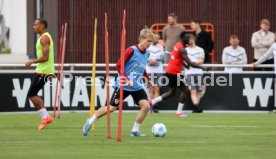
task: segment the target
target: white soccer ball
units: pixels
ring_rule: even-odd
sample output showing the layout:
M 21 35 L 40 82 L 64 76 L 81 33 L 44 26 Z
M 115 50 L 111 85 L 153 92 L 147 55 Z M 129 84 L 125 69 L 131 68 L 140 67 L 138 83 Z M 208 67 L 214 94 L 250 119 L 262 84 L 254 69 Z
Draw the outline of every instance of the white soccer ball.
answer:
M 152 129 L 152 133 L 154 137 L 164 137 L 166 135 L 167 131 L 167 130 L 166 126 L 162 123 L 157 123 L 153 125 Z

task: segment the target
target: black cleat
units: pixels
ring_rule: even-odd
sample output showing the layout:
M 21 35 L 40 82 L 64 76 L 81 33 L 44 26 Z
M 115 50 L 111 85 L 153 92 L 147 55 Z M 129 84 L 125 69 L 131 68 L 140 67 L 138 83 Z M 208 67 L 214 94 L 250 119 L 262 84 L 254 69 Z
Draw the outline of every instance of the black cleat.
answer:
M 197 109 L 193 110 L 193 113 L 203 113 L 203 110 L 201 109 Z
M 159 113 L 159 110 L 157 105 L 154 105 L 153 108 L 153 112 L 155 113 Z

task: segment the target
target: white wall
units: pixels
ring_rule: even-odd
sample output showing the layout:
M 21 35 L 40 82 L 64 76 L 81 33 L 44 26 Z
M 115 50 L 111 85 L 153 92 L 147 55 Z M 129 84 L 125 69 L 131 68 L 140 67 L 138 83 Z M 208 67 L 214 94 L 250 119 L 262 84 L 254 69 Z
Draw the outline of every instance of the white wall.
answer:
M 3 4 L 3 8 L 2 13 L 4 16 L 5 25 L 9 27 L 10 27 L 10 34 L 9 47 L 11 48 L 12 54 L 27 54 L 27 0 L 4 0 L 0 0 L 0 4 L 4 1 Z

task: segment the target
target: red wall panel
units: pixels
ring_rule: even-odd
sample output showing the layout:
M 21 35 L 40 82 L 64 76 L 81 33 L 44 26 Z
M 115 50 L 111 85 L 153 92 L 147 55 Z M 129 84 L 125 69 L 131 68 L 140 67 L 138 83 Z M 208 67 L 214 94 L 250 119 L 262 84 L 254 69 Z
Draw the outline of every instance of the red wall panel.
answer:
M 98 29 L 97 62 L 104 63 L 104 12 L 108 12 L 108 19 L 110 40 L 110 62 L 115 62 L 119 56 L 120 38 L 122 14 L 124 8 L 127 12 L 127 21 L 126 25 L 127 35 L 127 46 L 137 43 L 139 32 L 145 26 L 149 26 L 154 23 L 165 23 L 167 19 L 167 14 L 174 11 L 179 17 L 179 22 L 189 22 L 193 19 L 198 19 L 202 21 L 214 24 L 215 28 L 215 43 L 216 63 L 221 63 L 221 54 L 224 47 L 228 45 L 228 37 L 232 34 L 236 34 L 240 37 L 241 45 L 244 46 L 248 54 L 249 63 L 253 61 L 253 50 L 250 43 L 252 33 L 259 29 L 259 21 L 263 18 L 267 18 L 272 22 L 271 30 L 276 32 L 276 14 L 275 10 L 276 4 L 275 0 L 224 0 L 58 0 L 58 9 L 59 29 L 62 23 L 68 22 L 69 26 L 66 62 L 75 63 L 90 63 L 91 61 L 93 38 L 93 18 L 97 17 L 99 22 Z

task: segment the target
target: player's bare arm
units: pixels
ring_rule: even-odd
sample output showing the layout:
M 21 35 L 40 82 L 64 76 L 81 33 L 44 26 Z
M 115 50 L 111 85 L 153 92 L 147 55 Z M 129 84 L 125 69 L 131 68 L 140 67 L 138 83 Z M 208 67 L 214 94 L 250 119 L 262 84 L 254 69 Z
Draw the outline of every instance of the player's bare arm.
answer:
M 186 62 L 189 66 L 196 68 L 200 68 L 204 70 L 205 70 L 207 69 L 203 67 L 192 62 L 189 58 L 187 54 L 187 52 L 185 48 L 182 48 L 180 51 L 181 56 L 185 62 L 184 63 Z
M 200 65 L 204 63 L 204 59 L 199 59 L 201 60 L 198 60 L 194 62 L 196 65 Z
M 42 48 L 42 56 L 39 58 L 34 60 L 30 60 L 25 63 L 26 68 L 27 67 L 31 67 L 30 66 L 35 63 L 39 63 L 48 61 L 49 56 L 49 52 L 50 40 L 48 36 L 43 36 L 40 41 Z

